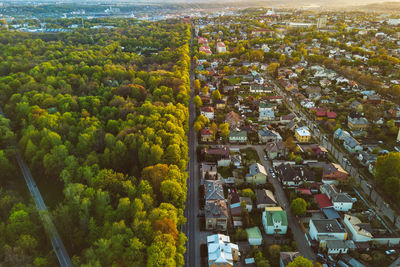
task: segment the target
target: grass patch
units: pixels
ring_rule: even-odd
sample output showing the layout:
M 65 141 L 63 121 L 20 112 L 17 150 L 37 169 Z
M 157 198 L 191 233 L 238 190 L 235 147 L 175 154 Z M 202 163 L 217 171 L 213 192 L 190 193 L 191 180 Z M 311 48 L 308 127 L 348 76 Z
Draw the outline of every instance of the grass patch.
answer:
M 241 149 L 240 151 L 245 158 L 248 163 L 255 162 L 259 162 L 260 160 L 260 159 L 257 152 L 254 148 L 248 147 L 249 148 Z
M 232 168 L 230 167 L 217 167 L 217 170 L 220 175 L 224 178 L 234 177 L 233 176 Z

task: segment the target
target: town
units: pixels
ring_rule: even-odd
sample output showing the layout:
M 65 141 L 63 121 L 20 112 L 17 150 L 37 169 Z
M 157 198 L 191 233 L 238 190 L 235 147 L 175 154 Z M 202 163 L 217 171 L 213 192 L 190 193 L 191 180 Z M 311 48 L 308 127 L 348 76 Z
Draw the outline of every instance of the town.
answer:
M 382 16 L 361 14 L 303 12 L 291 10 L 262 9 L 243 12 L 238 16 L 184 18 L 194 25 L 193 85 L 196 114 L 193 129 L 196 133 L 194 175 L 198 188 L 197 223 L 196 237 L 202 266 L 286 266 L 293 261 L 298 262 L 299 266 L 313 266 L 312 261 L 316 261 L 325 266 L 388 266 L 396 260 L 400 242 L 398 212 L 399 178 L 390 179 L 390 162 L 395 160 L 400 150 L 400 83 L 399 60 L 400 48 L 399 19 Z

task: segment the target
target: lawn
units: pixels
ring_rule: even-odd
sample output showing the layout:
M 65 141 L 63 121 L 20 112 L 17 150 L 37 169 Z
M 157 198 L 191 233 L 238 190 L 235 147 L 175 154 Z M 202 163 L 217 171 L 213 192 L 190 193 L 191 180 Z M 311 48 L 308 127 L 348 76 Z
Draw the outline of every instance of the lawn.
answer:
M 232 168 L 228 166 L 229 167 L 218 167 L 217 170 L 220 175 L 224 178 L 226 178 L 233 177 Z
M 249 148 L 241 149 L 240 152 L 246 157 L 244 158 L 248 161 L 246 162 L 260 162 L 260 159 L 256 150 L 253 148 L 247 147 Z

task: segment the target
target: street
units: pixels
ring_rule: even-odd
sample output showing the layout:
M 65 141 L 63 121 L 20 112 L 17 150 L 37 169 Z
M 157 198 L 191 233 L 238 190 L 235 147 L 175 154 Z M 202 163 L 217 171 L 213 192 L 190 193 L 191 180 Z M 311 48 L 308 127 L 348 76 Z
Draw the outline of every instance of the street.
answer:
M 194 122 L 196 118 L 196 110 L 193 101 L 195 93 L 193 87 L 194 74 L 192 65 L 190 73 L 191 98 L 189 105 L 189 130 L 188 134 L 189 156 L 187 190 L 186 208 L 183 215 L 187 218 L 187 222 L 183 227 L 183 231 L 188 239 L 186 246 L 187 250 L 185 254 L 185 266 L 200 267 L 200 234 L 199 221 L 197 216 L 199 208 L 198 205 L 198 187 L 199 183 L 198 174 L 198 166 L 196 150 L 197 144 L 197 139 L 193 127 Z M 191 53 L 193 48 L 192 41 L 193 43 L 193 33 L 192 31 L 191 46 Z

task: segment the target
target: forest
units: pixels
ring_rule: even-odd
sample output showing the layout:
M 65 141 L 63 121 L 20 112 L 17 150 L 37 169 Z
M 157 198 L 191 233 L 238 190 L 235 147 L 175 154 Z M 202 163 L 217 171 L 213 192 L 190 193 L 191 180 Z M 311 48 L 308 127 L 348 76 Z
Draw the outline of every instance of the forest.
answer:
M 185 221 L 183 214 L 186 192 L 188 149 L 187 144 L 190 58 L 189 53 L 190 26 L 177 21 L 145 22 L 123 19 L 114 19 L 114 29 L 79 29 L 74 32 L 54 34 L 32 34 L 0 30 L 0 104 L 7 118 L 1 120 L 0 159 L 1 173 L 11 173 L 3 179 L 12 179 L 18 167 L 14 162 L 12 149 L 6 149 L 5 145 L 15 142 L 28 163 L 35 178 L 44 180 L 50 184 L 63 184 L 63 200 L 51 210 L 51 215 L 75 266 L 183 266 L 186 238 L 179 228 Z M 0 261 L 18 262 L 17 266 L 56 266 L 57 262 L 31 201 L 21 199 L 16 192 L 0 190 Z

